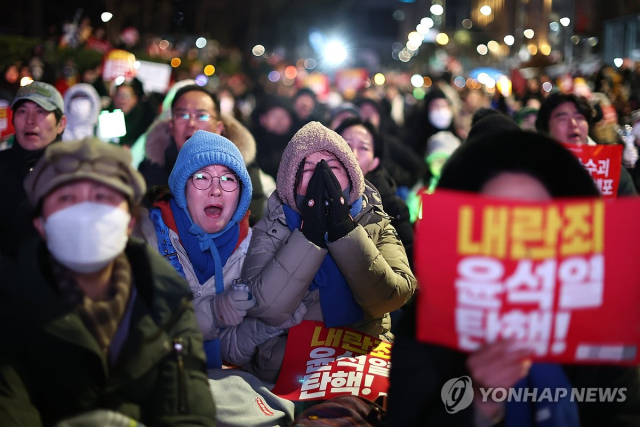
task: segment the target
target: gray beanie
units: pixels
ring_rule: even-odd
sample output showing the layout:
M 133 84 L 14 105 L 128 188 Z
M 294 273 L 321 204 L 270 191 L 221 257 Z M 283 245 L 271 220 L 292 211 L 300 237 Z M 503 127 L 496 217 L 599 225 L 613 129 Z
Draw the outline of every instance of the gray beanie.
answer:
M 364 177 L 355 157 L 347 143 L 340 135 L 317 122 L 310 122 L 301 128 L 293 137 L 284 150 L 277 175 L 276 188 L 280 199 L 287 205 L 293 209 L 298 210 L 295 202 L 297 173 L 300 165 L 305 158 L 311 154 L 322 151 L 331 152 L 343 164 L 349 176 L 351 187 L 348 203 L 352 203 L 364 193 Z
M 427 141 L 427 148 L 425 157 L 429 157 L 431 154 L 438 153 L 442 153 L 450 155 L 461 145 L 460 141 L 452 132 L 448 131 L 441 131 L 431 136 Z

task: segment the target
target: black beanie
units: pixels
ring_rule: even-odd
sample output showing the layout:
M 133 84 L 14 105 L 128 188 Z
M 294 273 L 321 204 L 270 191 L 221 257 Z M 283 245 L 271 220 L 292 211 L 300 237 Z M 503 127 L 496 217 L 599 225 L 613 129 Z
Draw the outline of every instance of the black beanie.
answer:
M 583 197 L 600 196 L 592 178 L 576 157 L 564 147 L 552 139 L 540 134 L 519 130 L 510 130 L 496 133 L 489 133 L 469 141 L 456 150 L 444 166 L 437 188 L 447 189 L 479 193 L 486 182 L 503 172 L 524 173 L 540 180 L 552 197 Z
M 488 136 L 493 134 L 511 130 L 512 131 L 521 130 L 514 120 L 507 116 L 501 113 L 493 114 L 489 114 L 475 122 L 472 126 L 467 137 L 467 141 Z

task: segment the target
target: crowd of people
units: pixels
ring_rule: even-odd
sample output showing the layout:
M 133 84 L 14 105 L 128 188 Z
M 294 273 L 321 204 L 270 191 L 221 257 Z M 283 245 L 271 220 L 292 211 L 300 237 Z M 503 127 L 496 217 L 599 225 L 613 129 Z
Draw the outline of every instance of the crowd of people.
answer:
M 493 342 L 470 354 L 416 341 L 416 278 L 414 274 L 414 222 L 430 213 L 421 211 L 420 198 L 441 188 L 536 202 L 575 196 L 596 197 L 600 194 L 588 172 L 562 144 L 621 144 L 624 148 L 617 196 L 635 196 L 640 186 L 636 136 L 640 139 L 640 110 L 634 110 L 635 89 L 623 104 L 605 72 L 591 85 L 577 77 L 570 90 L 545 92 L 534 78 L 520 97 L 489 96 L 481 89 L 458 89 L 445 78 L 435 81 L 422 102 L 412 107 L 395 87 L 382 94 L 375 88 L 363 89 L 357 96 L 329 108 L 309 88 L 301 88 L 291 97 L 263 93 L 247 115 L 227 102 L 237 102 L 224 88 L 214 92 L 188 80 L 176 82 L 156 108 L 150 102 L 136 78 L 114 86 L 112 101 L 105 102 L 91 84 L 78 83 L 62 94 L 52 85 L 38 81 L 19 88 L 11 101 L 13 133 L 0 153 L 0 308 L 2 348 L 0 352 L 0 426 L 147 425 L 289 425 L 301 413 L 290 404 L 280 402 L 281 419 L 264 419 L 266 413 L 253 414 L 240 398 L 229 398 L 222 385 L 232 377 L 251 391 L 269 389 L 277 382 L 291 330 L 305 320 L 322 322 L 327 327 L 349 327 L 393 344 L 387 425 L 511 425 L 566 426 L 635 425 L 640 417 L 640 380 L 637 368 L 537 364 L 528 349 L 513 350 L 512 341 Z M 527 380 L 542 384 L 628 388 L 624 404 L 596 405 L 559 402 L 542 423 L 529 408 L 479 402 L 452 416 L 441 407 L 440 389 L 446 379 L 466 374 L 485 387 L 513 387 Z M 118 140 L 105 142 L 97 137 L 98 114 L 110 102 L 124 113 L 126 134 Z

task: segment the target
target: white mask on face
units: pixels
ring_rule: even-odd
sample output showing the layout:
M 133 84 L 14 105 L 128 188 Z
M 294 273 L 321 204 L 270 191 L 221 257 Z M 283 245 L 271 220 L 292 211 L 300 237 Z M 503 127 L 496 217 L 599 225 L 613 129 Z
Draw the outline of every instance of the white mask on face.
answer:
M 91 102 L 89 99 L 85 99 L 79 98 L 81 99 L 76 99 L 71 102 L 69 109 L 71 114 L 74 118 L 82 120 L 88 118 L 91 112 Z
M 447 108 L 438 108 L 440 109 L 429 111 L 429 119 L 432 125 L 439 129 L 445 129 L 449 127 L 452 121 L 453 115 L 452 111 Z
M 53 213 L 44 222 L 44 227 L 48 249 L 56 260 L 74 272 L 83 273 L 93 273 L 105 267 L 124 251 L 128 238 L 128 228 L 131 218 L 130 214 L 117 207 L 93 202 L 83 202 Z

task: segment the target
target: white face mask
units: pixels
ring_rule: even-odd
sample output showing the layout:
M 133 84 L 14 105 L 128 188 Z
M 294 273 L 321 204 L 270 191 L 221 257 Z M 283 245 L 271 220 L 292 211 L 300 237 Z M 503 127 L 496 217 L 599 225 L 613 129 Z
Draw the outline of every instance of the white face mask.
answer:
M 105 267 L 124 251 L 128 238 L 128 228 L 131 218 L 130 214 L 117 207 L 93 202 L 83 202 L 53 213 L 44 222 L 44 227 L 48 249 L 56 260 L 74 272 L 83 273 L 92 273 L 100 270 Z
M 92 104 L 90 99 L 76 99 L 71 102 L 69 109 L 71 114 L 75 118 L 81 120 L 88 118 L 91 112 L 92 108 Z
M 452 110 L 445 108 L 438 108 L 440 109 L 429 111 L 429 119 L 432 125 L 439 129 L 445 129 L 449 127 L 452 121 L 453 115 Z

